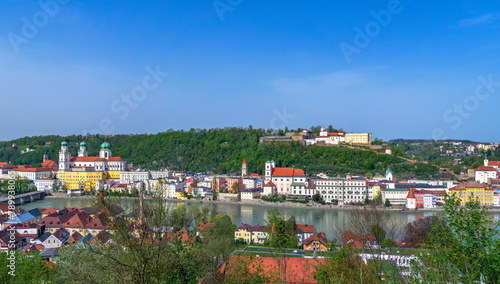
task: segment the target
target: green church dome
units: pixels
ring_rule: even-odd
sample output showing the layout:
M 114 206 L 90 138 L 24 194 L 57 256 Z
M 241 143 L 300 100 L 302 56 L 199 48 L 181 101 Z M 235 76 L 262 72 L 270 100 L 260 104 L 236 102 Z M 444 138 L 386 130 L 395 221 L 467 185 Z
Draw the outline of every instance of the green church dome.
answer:
M 67 147 L 68 145 L 69 144 L 65 141 L 64 140 L 61 144 L 62 147 Z
M 80 145 L 82 147 L 86 147 L 86 143 L 85 142 L 81 142 Z
M 104 150 L 109 149 L 110 148 L 110 144 L 106 142 L 105 142 L 101 144 L 101 149 Z

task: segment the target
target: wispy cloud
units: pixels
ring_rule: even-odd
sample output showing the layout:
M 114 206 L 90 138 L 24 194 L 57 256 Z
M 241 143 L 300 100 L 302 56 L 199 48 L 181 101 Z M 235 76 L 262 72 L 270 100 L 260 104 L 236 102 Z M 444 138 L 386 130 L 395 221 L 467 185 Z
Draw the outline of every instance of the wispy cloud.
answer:
M 484 14 L 478 17 L 474 18 L 462 19 L 459 23 L 459 27 L 469 27 L 478 25 L 491 23 L 500 19 L 500 14 L 496 13 L 490 13 L 488 14 Z

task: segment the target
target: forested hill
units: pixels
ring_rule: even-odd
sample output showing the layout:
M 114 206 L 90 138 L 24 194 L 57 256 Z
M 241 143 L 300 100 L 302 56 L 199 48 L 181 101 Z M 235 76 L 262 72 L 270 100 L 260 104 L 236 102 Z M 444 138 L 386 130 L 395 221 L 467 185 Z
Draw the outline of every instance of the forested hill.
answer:
M 77 136 L 39 136 L 22 138 L 10 141 L 0 142 L 0 161 L 37 166 L 41 163 L 43 155 L 46 151 L 50 159 L 58 162 L 58 153 L 61 141 L 67 141 L 72 155 L 76 157 L 80 141 L 86 141 L 90 156 L 98 155 L 100 144 L 105 141 L 110 143 L 113 156 L 120 156 L 136 167 L 152 169 L 190 170 L 200 172 L 212 171 L 216 173 L 226 173 L 231 174 L 240 172 L 242 160 L 246 158 L 250 173 L 256 173 L 263 174 L 264 163 L 268 160 L 275 160 L 279 166 L 301 168 L 306 167 L 307 172 L 311 174 L 321 172 L 336 175 L 344 175 L 349 172 L 353 174 L 367 174 L 384 173 L 389 165 L 395 174 L 400 174 L 404 177 L 427 177 L 436 176 L 437 168 L 432 165 L 418 163 L 412 164 L 392 155 L 378 154 L 372 151 L 366 151 L 339 147 L 303 146 L 296 142 L 292 143 L 275 143 L 259 144 L 259 137 L 274 134 L 272 130 L 245 128 L 227 128 L 218 129 L 181 131 L 171 131 L 153 134 L 105 136 L 101 135 Z M 35 148 L 34 152 L 20 154 L 28 147 Z M 17 147 L 12 147 L 13 143 L 17 143 Z M 52 145 L 46 145 L 50 140 Z

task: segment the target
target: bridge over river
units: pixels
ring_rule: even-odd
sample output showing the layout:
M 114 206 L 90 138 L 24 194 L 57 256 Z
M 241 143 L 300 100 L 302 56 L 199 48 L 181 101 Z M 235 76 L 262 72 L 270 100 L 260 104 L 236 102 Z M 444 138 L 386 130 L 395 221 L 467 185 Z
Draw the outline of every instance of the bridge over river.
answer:
M 36 200 L 43 199 L 43 197 L 47 194 L 43 191 L 34 191 L 36 192 L 31 192 L 18 195 L 15 195 L 13 199 L 15 204 L 16 205 L 20 205 L 31 202 Z M 9 199 L 7 196 L 6 198 L 4 198 L 0 199 L 0 203 L 8 203 Z

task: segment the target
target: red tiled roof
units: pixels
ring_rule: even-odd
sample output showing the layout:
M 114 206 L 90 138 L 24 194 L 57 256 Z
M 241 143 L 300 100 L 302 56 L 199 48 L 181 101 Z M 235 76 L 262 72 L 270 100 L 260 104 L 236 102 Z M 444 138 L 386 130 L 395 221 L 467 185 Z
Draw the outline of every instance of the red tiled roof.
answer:
M 91 222 L 86 225 L 86 228 L 89 229 L 105 229 L 109 227 L 107 222 L 103 216 L 99 215 L 97 215 Z
M 93 243 L 97 241 L 97 240 L 102 242 L 103 244 L 107 243 L 110 239 L 111 238 L 111 234 L 109 232 L 105 231 L 101 231 L 92 239 L 91 243 Z
M 329 240 L 323 232 L 319 232 L 321 233 L 315 233 L 304 241 L 303 245 L 306 246 L 313 242 L 314 241 L 319 241 L 322 245 L 327 246 L 328 246 Z
M 244 159 L 243 162 L 243 164 L 247 164 L 246 159 Z
M 357 235 L 353 234 L 349 229 L 347 232 L 343 234 L 341 238 L 343 244 L 350 244 L 352 247 L 357 248 L 368 248 L 366 245 L 366 241 L 371 241 L 369 242 L 373 245 L 378 245 L 376 239 L 373 235 Z
M 63 227 L 70 228 L 85 228 L 87 224 L 91 222 L 91 218 L 90 217 L 87 213 L 83 212 L 78 212 L 78 213 L 71 217 L 67 222 L 63 224 Z
M 34 252 L 40 251 L 45 247 L 41 244 L 28 244 L 24 249 L 23 254 L 26 254 Z
M 108 161 L 125 161 L 120 157 L 111 157 L 106 160 Z
M 477 168 L 476 171 L 496 171 L 496 169 L 494 167 L 490 166 L 481 166 Z
M 17 165 L 15 169 L 17 169 L 15 170 L 19 169 L 34 168 L 30 165 Z
M 488 161 L 488 166 L 495 166 L 500 167 L 500 161 Z
M 60 211 L 59 213 L 54 213 L 47 216 L 38 221 L 37 224 L 42 225 L 46 225 L 47 228 L 59 228 L 63 226 L 66 222 L 74 216 L 77 212 Z M 44 214 L 46 213 L 41 213 Z
M 166 233 L 165 237 L 171 240 L 172 241 L 177 239 L 181 241 L 183 243 L 188 243 L 186 242 L 192 243 L 196 242 L 195 241 L 185 227 L 184 227 L 179 230 L 177 234 L 170 233 Z
M 198 223 L 197 231 L 201 232 L 203 231 L 208 227 L 214 225 L 214 223 L 210 223 L 206 222 L 205 223 L 199 222 L 201 223 Z
M 259 177 L 259 175 L 254 173 L 255 174 L 250 174 L 250 177 Z
M 83 238 L 83 234 L 82 236 L 79 232 L 75 232 L 68 238 L 68 242 L 75 242 Z
M 49 215 L 57 212 L 59 210 L 56 208 L 51 208 L 47 209 L 40 209 L 40 212 L 44 215 Z
M 304 171 L 300 169 L 288 168 L 273 168 L 272 172 L 272 176 L 283 176 L 290 177 L 301 176 L 305 177 Z
M 266 227 L 267 226 L 257 225 L 255 226 L 247 224 L 242 224 L 242 225 L 236 228 L 235 231 L 239 231 L 241 228 L 241 230 L 245 230 L 249 232 L 257 231 L 260 232 L 264 232 Z
M 101 161 L 105 161 L 105 159 L 103 158 L 93 156 L 95 157 L 90 156 L 92 157 L 72 157 L 71 156 L 70 161 L 75 162 L 92 162 Z
M 58 166 L 54 161 L 50 160 L 47 160 L 42 163 L 42 167 L 52 167 L 57 168 Z
M 414 190 L 413 188 L 410 188 L 409 192 L 406 198 L 409 199 L 409 198 L 414 199 L 415 199 Z
M 41 167 L 39 168 L 18 168 L 14 169 L 14 171 L 21 172 L 41 172 L 54 171 L 54 169 L 52 168 Z
M 314 231 L 314 227 L 313 225 L 303 224 L 297 224 L 297 229 L 299 229 L 304 233 L 313 233 Z
M 458 185 L 450 189 L 451 190 L 455 191 L 459 190 L 463 190 L 469 188 L 482 188 L 486 190 L 493 190 L 493 188 L 492 188 L 487 185 L 479 183 L 475 181 L 468 181 L 470 182 L 465 182 Z
M 270 187 L 275 186 L 277 186 L 271 181 L 270 181 L 264 186 L 272 186 Z
M 111 157 L 107 159 L 98 157 L 96 156 L 91 156 L 87 157 L 71 157 L 70 160 L 72 162 L 89 162 L 106 161 L 125 161 L 120 157 Z

